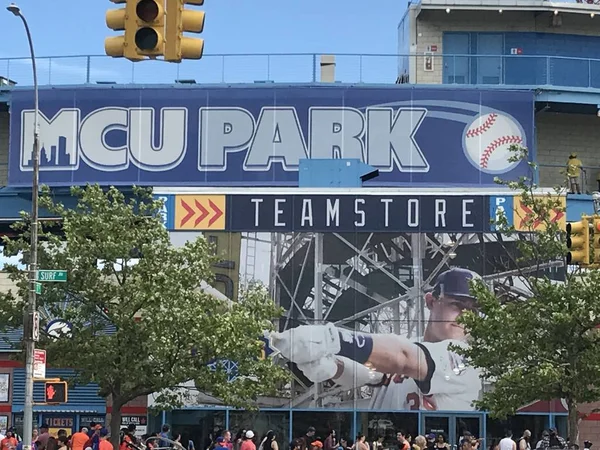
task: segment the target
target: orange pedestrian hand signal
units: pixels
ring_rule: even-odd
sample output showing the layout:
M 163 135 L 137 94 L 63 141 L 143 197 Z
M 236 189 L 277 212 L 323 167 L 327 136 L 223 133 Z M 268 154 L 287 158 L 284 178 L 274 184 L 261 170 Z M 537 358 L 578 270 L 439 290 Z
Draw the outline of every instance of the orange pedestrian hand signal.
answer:
M 68 398 L 68 391 L 67 382 L 63 381 L 56 382 L 45 382 L 45 402 L 55 404 L 62 403 L 66 403 Z
M 175 223 L 175 229 L 182 230 L 225 230 L 225 195 L 177 195 L 176 200 Z

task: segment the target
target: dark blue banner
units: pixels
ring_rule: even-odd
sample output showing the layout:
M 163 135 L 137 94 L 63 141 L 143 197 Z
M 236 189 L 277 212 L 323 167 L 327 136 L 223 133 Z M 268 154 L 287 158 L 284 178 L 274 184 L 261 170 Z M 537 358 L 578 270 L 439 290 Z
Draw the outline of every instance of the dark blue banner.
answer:
M 366 186 L 430 185 L 493 185 L 495 175 L 511 180 L 526 173 L 526 165 L 508 161 L 510 145 L 533 147 L 534 94 L 529 92 L 389 85 L 384 87 L 243 85 L 234 87 L 155 87 L 149 88 L 93 87 L 41 89 L 40 95 L 41 183 L 58 186 L 91 182 L 116 185 L 263 186 L 297 186 L 300 161 L 304 159 L 360 159 L 381 173 Z M 9 184 L 16 186 L 31 184 L 34 119 L 33 91 L 16 89 L 11 95 Z
M 488 196 L 455 196 L 363 195 L 233 195 L 227 197 L 227 217 L 226 230 L 231 231 L 292 232 L 299 231 L 332 232 L 490 232 L 490 201 Z

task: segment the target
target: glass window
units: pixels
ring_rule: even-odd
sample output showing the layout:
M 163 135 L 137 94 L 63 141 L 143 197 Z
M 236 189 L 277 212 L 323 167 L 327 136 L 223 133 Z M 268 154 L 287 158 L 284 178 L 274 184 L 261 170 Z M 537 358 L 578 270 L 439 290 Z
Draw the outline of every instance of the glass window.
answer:
M 419 426 L 418 425 L 418 414 L 414 413 L 372 413 L 362 412 L 358 414 L 357 425 L 357 432 L 364 433 L 370 443 L 381 437 L 384 438 L 384 448 L 395 446 L 397 441 L 396 433 L 401 432 L 414 438 L 418 435 Z
M 353 412 L 345 412 L 295 411 L 292 414 L 292 439 L 301 438 L 305 436 L 309 427 L 314 427 L 316 431 L 314 437 L 316 439 L 321 438 L 323 441 L 328 435 L 331 430 L 335 430 L 338 439 L 354 440 L 354 436 L 352 436 L 352 430 Z
M 231 432 L 234 437 L 242 430 L 252 430 L 255 434 L 255 442 L 258 448 L 263 438 L 269 430 L 274 431 L 276 440 L 280 449 L 288 449 L 290 440 L 289 431 L 289 411 L 231 411 L 229 417 L 229 427 Z
M 198 410 L 174 410 L 168 416 L 167 422 L 171 427 L 171 431 L 172 435 L 181 434 L 181 442 L 187 449 L 190 439 L 194 444 L 194 448 L 198 450 L 206 450 L 214 440 L 225 429 L 225 410 L 210 411 Z M 151 432 L 157 430 L 148 430 Z
M 513 416 L 505 420 L 491 419 L 488 415 L 486 425 L 486 445 L 488 449 L 499 442 L 504 436 L 506 430 L 511 430 L 513 434 L 513 439 L 518 440 L 522 435 L 525 430 L 530 430 L 532 435 L 531 442 L 531 447 L 534 448 L 537 442 L 541 437 L 542 432 L 548 427 L 548 415 L 532 415 L 519 415 Z

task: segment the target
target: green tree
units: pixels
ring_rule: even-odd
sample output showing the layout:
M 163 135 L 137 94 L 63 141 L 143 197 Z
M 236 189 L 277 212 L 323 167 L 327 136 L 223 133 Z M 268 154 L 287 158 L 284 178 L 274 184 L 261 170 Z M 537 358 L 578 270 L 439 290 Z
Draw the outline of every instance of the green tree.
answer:
M 44 189 L 39 203 L 55 217 L 60 217 L 60 233 L 56 233 L 56 224 L 45 223 L 40 234 L 39 267 L 45 269 L 65 269 L 68 273 L 67 283 L 44 283 L 39 305 L 41 309 L 71 325 L 70 329 L 44 334 L 39 346 L 47 350 L 50 363 L 58 367 L 74 367 L 76 384 L 92 382 L 99 384 L 99 394 L 112 402 L 111 430 L 113 444 L 118 442 L 122 406 L 138 397 L 160 392 L 159 403 L 167 407 L 175 407 L 184 400 L 173 388 L 193 379 L 198 390 L 221 399 L 224 404 L 241 407 L 250 406 L 257 396 L 274 393 L 285 376 L 283 370 L 273 365 L 270 360 L 261 358 L 264 332 L 272 329 L 272 322 L 280 313 L 264 287 L 257 285 L 250 287 L 235 303 L 209 294 L 200 285 L 211 280 L 215 256 L 212 248 L 202 236 L 176 249 L 172 244 L 160 218 L 161 203 L 154 200 L 150 190 L 136 188 L 133 195 L 127 196 L 115 188 L 104 190 L 97 186 L 71 189 L 77 204 L 70 208 L 53 200 L 48 189 Z M 0 296 L 0 315 L 3 327 L 21 327 L 27 291 L 27 272 L 16 266 L 6 268 L 17 288 Z M 19 238 L 5 241 L 5 254 L 27 254 L 29 247 L 29 217 L 13 226 L 19 231 Z M 238 375 L 232 382 L 222 361 L 236 361 Z
M 459 320 L 465 327 L 470 336 L 470 348 L 455 348 L 469 363 L 482 371 L 482 376 L 493 385 L 475 405 L 500 418 L 513 414 L 522 406 L 538 400 L 564 399 L 568 407 L 568 435 L 571 443 L 579 442 L 578 408 L 583 404 L 600 400 L 600 364 L 600 336 L 596 329 L 600 323 L 600 271 L 568 266 L 563 282 L 551 281 L 546 270 L 551 265 L 566 267 L 566 232 L 554 218 L 556 213 L 566 214 L 565 205 L 557 194 L 565 195 L 562 187 L 542 194 L 532 179 L 537 166 L 529 161 L 530 175 L 513 182 L 496 180 L 511 189 L 532 213 L 523 217 L 525 232 L 517 232 L 514 226 L 510 226 L 505 213 L 500 212 L 495 220 L 497 229 L 505 237 L 516 239 L 518 252 L 507 252 L 525 287 L 525 294 L 517 297 L 507 295 L 506 290 L 489 288 L 481 281 L 473 283 L 472 289 L 479 302 L 481 314 L 466 312 Z M 527 160 L 527 149 L 514 147 L 514 160 Z

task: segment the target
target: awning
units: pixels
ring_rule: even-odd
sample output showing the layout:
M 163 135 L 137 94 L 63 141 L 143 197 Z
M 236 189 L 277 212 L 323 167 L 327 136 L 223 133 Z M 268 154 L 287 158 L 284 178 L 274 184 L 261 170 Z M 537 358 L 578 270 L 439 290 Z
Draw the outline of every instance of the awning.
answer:
M 34 412 L 57 413 L 86 414 L 106 414 L 106 407 L 100 407 L 102 406 L 94 407 L 96 406 L 90 407 L 82 406 L 81 408 L 75 407 L 72 405 L 38 405 L 33 408 Z M 18 405 L 12 404 L 12 412 L 17 414 L 22 413 L 24 409 L 24 405 Z
M 0 189 L 0 222 L 14 222 L 20 220 L 22 211 L 31 212 L 31 189 L 13 188 L 5 187 Z M 54 196 L 57 201 L 64 203 L 67 206 L 75 203 L 75 199 L 68 193 L 58 193 Z M 57 219 L 53 215 L 43 208 L 40 208 L 40 219 Z

